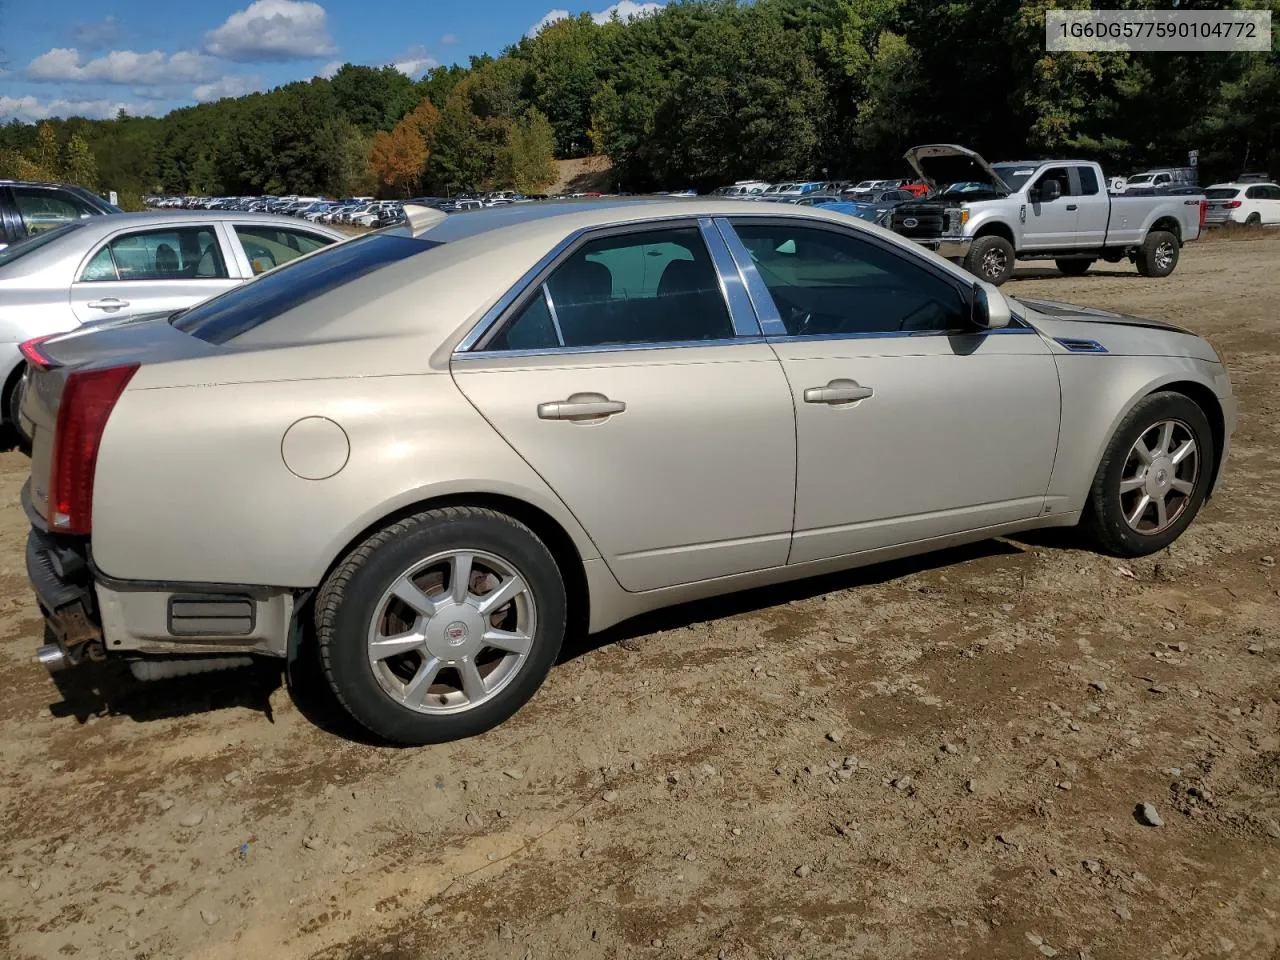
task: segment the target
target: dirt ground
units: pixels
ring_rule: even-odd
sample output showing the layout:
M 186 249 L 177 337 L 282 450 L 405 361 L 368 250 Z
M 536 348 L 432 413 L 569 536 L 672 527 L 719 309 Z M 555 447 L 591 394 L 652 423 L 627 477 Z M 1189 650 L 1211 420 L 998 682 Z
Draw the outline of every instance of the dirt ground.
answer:
M 294 699 L 272 671 L 243 671 L 142 687 L 113 672 L 78 676 L 61 692 L 32 660 L 42 630 L 25 581 L 19 488 L 28 464 L 15 452 L 0 457 L 0 957 L 178 958 L 750 958 L 1280 958 L 1280 452 L 1280 235 L 1193 244 L 1170 280 L 1143 280 L 1127 264 L 1073 280 L 1027 265 L 1005 289 L 1166 318 L 1208 335 L 1228 360 L 1242 407 L 1225 485 L 1187 534 L 1166 553 L 1127 564 L 1086 551 L 1059 537 L 1011 540 L 688 607 L 631 624 L 569 650 L 540 693 L 514 720 L 478 739 L 431 749 L 400 750 L 361 741 L 324 698 Z M 1141 826 L 1134 808 L 1151 802 L 1164 826 Z

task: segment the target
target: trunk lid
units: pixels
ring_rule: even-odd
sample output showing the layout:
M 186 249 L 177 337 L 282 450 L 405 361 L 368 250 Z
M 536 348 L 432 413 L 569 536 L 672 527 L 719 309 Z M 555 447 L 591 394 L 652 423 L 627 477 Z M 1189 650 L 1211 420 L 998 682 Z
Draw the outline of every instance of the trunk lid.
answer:
M 20 408 L 20 427 L 29 439 L 31 447 L 31 470 L 30 493 L 32 505 L 40 516 L 47 518 L 49 486 L 58 411 L 69 376 L 74 372 L 132 363 L 151 364 L 217 353 L 219 348 L 183 333 L 170 325 L 166 314 L 98 323 L 39 342 L 39 351 L 48 361 L 47 365 L 28 364 L 23 381 Z
M 987 161 L 975 151 L 953 144 L 917 145 L 906 152 L 905 157 L 919 176 L 935 188 L 965 181 L 984 181 L 1007 195 L 1013 192 Z

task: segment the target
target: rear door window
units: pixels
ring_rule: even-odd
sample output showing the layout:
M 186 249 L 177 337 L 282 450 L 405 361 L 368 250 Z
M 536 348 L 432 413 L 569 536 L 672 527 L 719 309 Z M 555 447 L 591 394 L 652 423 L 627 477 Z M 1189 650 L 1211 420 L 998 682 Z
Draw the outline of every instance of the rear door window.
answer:
M 309 232 L 266 225 L 235 225 L 234 231 L 242 246 L 255 276 L 335 242 L 333 239 Z
M 1099 193 L 1099 186 L 1097 177 L 1092 167 L 1084 166 L 1079 166 L 1077 170 L 1079 177 L 1081 195 L 1089 196 Z
M 733 338 L 734 332 L 717 273 L 696 226 L 635 232 L 588 241 L 558 266 L 512 321 L 486 348 L 492 350 L 517 349 L 544 349 L 700 341 Z

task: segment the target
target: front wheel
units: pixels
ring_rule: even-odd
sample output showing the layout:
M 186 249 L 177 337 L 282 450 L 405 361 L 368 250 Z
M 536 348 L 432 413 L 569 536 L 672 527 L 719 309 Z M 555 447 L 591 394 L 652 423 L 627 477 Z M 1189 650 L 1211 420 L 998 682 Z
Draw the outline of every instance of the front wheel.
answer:
M 1207 495 L 1216 468 L 1212 432 L 1202 408 L 1185 395 L 1163 391 L 1144 398 L 1127 415 L 1112 438 L 1097 469 L 1086 510 L 1085 528 L 1098 547 L 1119 556 L 1140 557 L 1162 549 L 1178 538 L 1196 516 Z
M 1061 273 L 1067 276 L 1084 276 L 1095 261 L 1091 259 L 1059 259 L 1054 262 Z
M 1173 272 L 1179 259 L 1179 247 L 1177 238 L 1172 233 L 1165 231 L 1151 231 L 1137 251 L 1135 261 L 1139 274 L 1149 277 L 1165 277 Z
M 1016 258 L 1015 250 L 1008 240 L 996 235 L 988 235 L 976 239 L 972 244 L 964 261 L 965 269 L 981 279 L 997 286 L 1001 285 L 1011 277 L 1014 270 Z
M 351 552 L 328 577 L 316 597 L 316 624 L 321 660 L 333 691 L 355 719 L 377 735 L 394 742 L 417 745 L 450 741 L 479 734 L 506 720 L 534 695 L 558 656 L 566 626 L 566 590 L 554 556 L 532 530 L 507 515 L 483 508 L 452 507 L 426 511 L 385 527 Z

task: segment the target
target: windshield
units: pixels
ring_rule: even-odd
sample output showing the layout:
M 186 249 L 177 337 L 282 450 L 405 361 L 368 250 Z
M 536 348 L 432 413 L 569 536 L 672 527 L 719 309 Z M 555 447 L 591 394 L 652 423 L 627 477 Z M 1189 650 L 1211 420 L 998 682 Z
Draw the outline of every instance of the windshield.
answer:
M 1127 181 L 1128 184 L 1138 184 L 1150 182 L 1153 178 L 1154 174 L 1141 174 L 1130 176 Z
M 1022 164 L 997 164 L 992 167 L 997 174 L 1009 187 L 1012 192 L 1017 192 L 1035 173 L 1037 169 L 1034 165 Z
M 34 251 L 83 226 L 80 221 L 70 221 L 57 227 L 37 233 L 14 243 L 0 250 L 0 268 Z
M 1226 188 L 1209 188 L 1204 191 L 1205 197 L 1211 200 L 1231 199 L 1237 196 L 1240 188 L 1232 187 Z M 4 255 L 0 253 L 0 258 Z
M 219 296 L 173 315 L 173 327 L 210 343 L 223 344 L 261 325 L 334 289 L 394 262 L 442 245 L 440 241 L 417 239 L 391 233 L 376 233 L 360 239 L 337 244 L 311 256 L 299 258 Z

